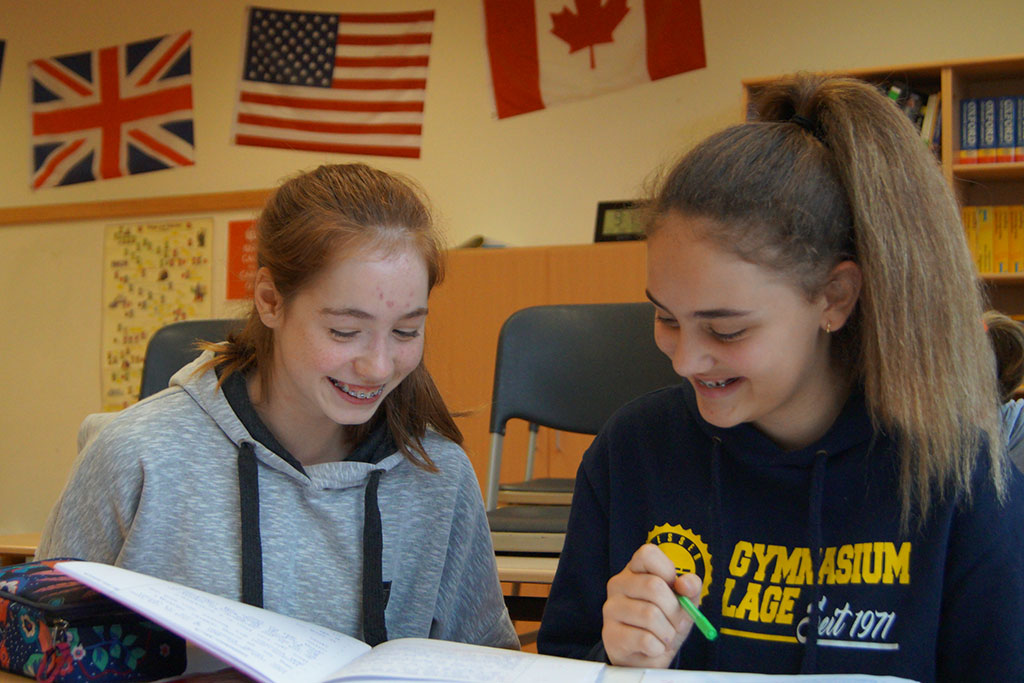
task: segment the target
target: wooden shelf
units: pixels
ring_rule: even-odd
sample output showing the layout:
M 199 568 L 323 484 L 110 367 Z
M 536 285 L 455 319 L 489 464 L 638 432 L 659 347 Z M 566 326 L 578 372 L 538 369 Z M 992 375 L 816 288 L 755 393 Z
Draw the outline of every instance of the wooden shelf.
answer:
M 1024 162 L 1013 162 L 1010 163 L 953 164 L 953 170 L 954 176 L 960 179 L 971 180 L 1024 180 Z
M 981 273 L 980 278 L 991 285 L 1024 285 L 1024 273 L 1015 274 L 997 273 Z
M 243 209 L 259 209 L 273 190 L 263 189 L 229 192 L 185 195 L 61 204 L 0 208 L 0 226 L 116 218 L 139 217 L 157 215 L 179 215 Z

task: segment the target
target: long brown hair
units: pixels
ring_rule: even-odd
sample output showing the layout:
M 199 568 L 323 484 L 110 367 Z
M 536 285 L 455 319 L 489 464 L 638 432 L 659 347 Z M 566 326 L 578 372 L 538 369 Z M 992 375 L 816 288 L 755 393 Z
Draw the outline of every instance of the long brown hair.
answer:
M 258 264 L 267 269 L 286 305 L 317 276 L 334 255 L 368 248 L 392 251 L 411 248 L 423 258 L 428 271 L 428 292 L 443 280 L 443 249 L 424 196 L 410 180 L 360 164 L 325 165 L 287 180 L 269 198 L 256 223 Z M 381 408 L 368 423 L 349 427 L 353 443 L 359 443 L 384 419 L 399 450 L 412 462 L 430 471 L 437 470 L 422 444 L 428 427 L 460 445 L 464 438 L 422 361 L 385 399 Z M 273 331 L 265 326 L 253 303 L 243 329 L 223 343 L 205 345 L 215 356 L 202 369 L 219 368 L 219 383 L 235 372 L 258 371 L 263 392 L 269 391 L 274 343 Z
M 898 436 L 903 528 L 916 511 L 922 524 L 934 500 L 961 493 L 970 500 L 970 479 L 979 453 L 988 442 L 991 477 L 1001 498 L 1006 491 L 992 354 L 980 323 L 983 297 L 967 247 L 955 199 L 936 161 L 904 114 L 871 85 L 857 79 L 801 74 L 779 80 L 761 90 L 754 103 L 754 119 L 711 136 L 682 158 L 666 177 L 652 202 L 649 232 L 659 229 L 662 216 L 671 212 L 714 219 L 715 231 L 705 237 L 743 259 L 785 274 L 811 298 L 822 291 L 831 268 L 843 260 L 854 260 L 863 272 L 862 294 L 848 324 L 832 336 L 831 354 L 864 388 L 868 408 L 876 426 Z
M 1001 401 L 1008 401 L 1014 397 L 1024 381 L 1024 325 L 996 310 L 987 310 L 983 316 L 983 322 L 994 352 Z

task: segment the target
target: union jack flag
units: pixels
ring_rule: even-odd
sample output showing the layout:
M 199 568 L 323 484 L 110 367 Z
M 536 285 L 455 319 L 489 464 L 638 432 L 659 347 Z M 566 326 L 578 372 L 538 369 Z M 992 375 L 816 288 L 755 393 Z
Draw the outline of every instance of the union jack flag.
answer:
M 31 61 L 33 172 L 32 186 L 36 189 L 141 173 L 194 164 L 194 147 L 191 80 L 191 31 L 97 50 Z

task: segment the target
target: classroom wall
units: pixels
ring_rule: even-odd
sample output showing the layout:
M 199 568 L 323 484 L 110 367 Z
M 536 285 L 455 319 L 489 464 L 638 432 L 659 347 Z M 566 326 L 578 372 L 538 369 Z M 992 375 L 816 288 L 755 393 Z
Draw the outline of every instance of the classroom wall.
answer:
M 703 0 L 707 68 L 595 98 L 499 121 L 493 117 L 479 0 L 275 0 L 264 5 L 305 10 L 383 11 L 434 8 L 436 12 L 421 159 L 366 158 L 370 163 L 416 177 L 432 197 L 453 244 L 477 233 L 516 246 L 591 242 L 596 202 L 637 196 L 650 174 L 700 137 L 739 119 L 742 79 L 800 70 L 838 69 L 1020 54 L 1024 40 L 1024 4 L 1016 0 L 957 2 L 934 0 Z M 0 38 L 7 41 L 0 87 L 0 208 L 268 188 L 296 170 L 354 157 L 231 146 L 229 136 L 246 4 L 243 0 L 55 0 L 43 3 L 0 0 Z M 104 225 L 129 219 L 0 226 L 0 425 L 0 533 L 37 530 L 62 486 L 75 453 L 75 435 L 82 416 L 99 409 L 102 238 Z M 107 46 L 192 29 L 197 164 L 193 167 L 34 192 L 29 190 L 30 159 L 27 63 L 32 59 Z M 224 297 L 225 220 L 252 214 L 238 211 L 215 214 L 214 314 L 233 314 Z

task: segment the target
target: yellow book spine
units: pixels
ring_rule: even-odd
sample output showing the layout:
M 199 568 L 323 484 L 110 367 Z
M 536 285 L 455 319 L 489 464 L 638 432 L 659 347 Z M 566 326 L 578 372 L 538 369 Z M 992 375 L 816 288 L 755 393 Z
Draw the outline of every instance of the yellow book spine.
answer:
M 993 228 L 992 267 L 994 273 L 1010 273 L 1009 247 L 1009 213 L 1011 207 L 1007 206 L 992 206 Z
M 984 274 L 989 274 L 993 272 L 993 253 L 994 219 L 991 205 L 976 207 L 977 213 L 977 242 L 978 272 Z
M 1010 273 L 1024 273 L 1024 205 L 1013 205 L 1008 207 L 1009 239 L 1009 251 Z
M 970 206 L 964 206 L 961 210 L 966 242 L 973 262 L 977 268 L 979 262 L 977 251 L 977 216 L 976 207 Z

